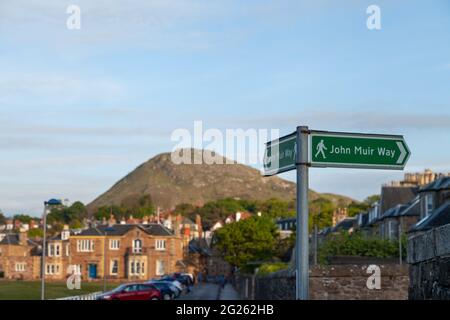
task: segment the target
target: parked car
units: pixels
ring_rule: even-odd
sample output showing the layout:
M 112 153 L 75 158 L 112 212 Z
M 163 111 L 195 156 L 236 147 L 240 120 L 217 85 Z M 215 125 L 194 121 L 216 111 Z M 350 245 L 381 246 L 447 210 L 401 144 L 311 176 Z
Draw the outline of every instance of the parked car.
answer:
M 116 288 L 97 297 L 97 300 L 161 300 L 163 297 L 161 291 L 157 289 L 154 285 L 146 283 L 131 283 L 129 284 L 123 284 Z
M 190 278 L 191 282 L 191 284 L 194 284 L 195 282 L 195 276 L 193 274 L 189 273 L 181 273 L 181 275 L 186 276 L 188 276 Z
M 169 276 L 165 276 L 157 280 L 162 281 L 166 281 L 170 282 L 174 285 L 182 292 L 183 290 L 183 284 L 179 281 L 174 278 L 174 277 Z
M 171 300 L 180 295 L 180 291 L 172 284 L 170 282 L 156 281 L 150 281 L 147 283 L 154 285 L 161 293 L 164 300 Z
M 187 275 L 186 275 L 179 273 L 174 273 L 170 275 L 167 277 L 171 277 L 171 278 L 176 280 L 183 284 L 185 286 L 192 285 L 192 279 Z

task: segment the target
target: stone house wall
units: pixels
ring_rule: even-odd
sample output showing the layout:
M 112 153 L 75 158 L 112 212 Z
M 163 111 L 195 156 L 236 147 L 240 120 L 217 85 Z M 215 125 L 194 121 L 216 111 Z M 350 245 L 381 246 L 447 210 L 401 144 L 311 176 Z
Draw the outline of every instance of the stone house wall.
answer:
M 414 300 L 421 299 L 450 299 L 450 224 L 445 225 L 417 235 L 412 235 L 408 241 L 408 262 L 410 265 L 410 277 L 409 298 Z

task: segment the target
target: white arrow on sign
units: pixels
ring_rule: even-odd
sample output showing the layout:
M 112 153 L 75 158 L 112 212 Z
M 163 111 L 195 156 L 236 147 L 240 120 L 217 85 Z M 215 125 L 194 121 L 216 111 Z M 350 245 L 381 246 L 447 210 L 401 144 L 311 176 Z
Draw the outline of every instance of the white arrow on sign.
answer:
M 400 150 L 400 155 L 396 163 L 399 164 L 401 164 L 406 156 L 407 154 L 407 152 L 403 145 L 403 143 L 402 143 L 398 141 L 397 143 L 396 141 L 396 143 Z

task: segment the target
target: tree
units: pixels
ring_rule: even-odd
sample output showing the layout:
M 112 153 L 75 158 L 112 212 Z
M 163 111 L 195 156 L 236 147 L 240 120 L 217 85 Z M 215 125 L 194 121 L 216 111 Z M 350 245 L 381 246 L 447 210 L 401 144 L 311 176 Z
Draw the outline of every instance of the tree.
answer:
M 327 227 L 332 225 L 332 220 L 333 212 L 335 209 L 335 205 L 328 199 L 320 197 L 310 202 L 310 207 L 309 228 L 311 231 L 314 225 L 315 225 L 320 229 Z
M 1 210 L 0 211 L 0 224 L 6 224 L 6 218 Z
M 29 224 L 33 219 L 34 218 L 30 216 L 25 214 L 18 214 L 13 217 L 14 220 L 18 220 L 22 223 Z
M 59 225 L 70 224 L 75 220 L 82 221 L 87 215 L 87 211 L 85 205 L 79 201 L 75 201 L 70 207 L 56 208 L 52 209 L 50 213 L 48 214 L 47 219 L 48 223 L 53 224 L 61 224 Z
M 234 266 L 240 267 L 245 265 L 250 262 L 257 261 L 263 261 L 271 258 L 274 256 L 278 234 L 278 230 L 272 219 L 265 217 L 256 217 L 258 216 L 228 224 L 216 231 L 214 243 L 214 247 L 218 249 L 223 256 L 224 260 Z
M 33 228 L 35 229 L 30 229 L 27 233 L 29 238 L 42 238 L 43 236 L 43 230 L 39 228 Z
M 263 214 L 272 218 L 282 218 L 291 217 L 295 216 L 295 204 L 293 201 L 289 202 L 278 199 L 273 198 L 268 200 L 261 203 L 258 208 L 258 211 L 261 211 Z

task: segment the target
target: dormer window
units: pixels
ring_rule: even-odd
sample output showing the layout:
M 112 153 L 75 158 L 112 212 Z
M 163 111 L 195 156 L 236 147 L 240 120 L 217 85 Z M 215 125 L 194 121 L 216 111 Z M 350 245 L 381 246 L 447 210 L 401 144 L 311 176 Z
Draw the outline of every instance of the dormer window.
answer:
M 426 194 L 425 199 L 425 216 L 428 216 L 434 208 L 434 199 L 432 194 Z
M 68 240 L 70 235 L 70 231 L 66 230 L 65 230 L 63 231 L 62 231 L 61 235 L 61 239 L 64 240 Z

